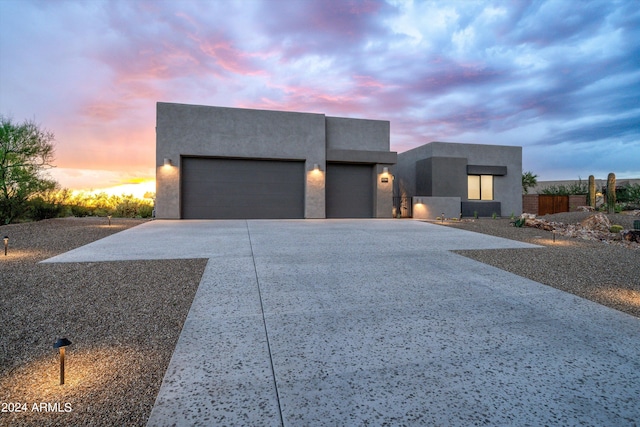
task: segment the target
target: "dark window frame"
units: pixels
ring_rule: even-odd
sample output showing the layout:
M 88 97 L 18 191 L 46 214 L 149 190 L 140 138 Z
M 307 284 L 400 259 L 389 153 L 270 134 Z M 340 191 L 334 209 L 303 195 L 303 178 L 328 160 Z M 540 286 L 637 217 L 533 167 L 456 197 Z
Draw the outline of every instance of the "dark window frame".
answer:
M 484 174 L 467 174 L 467 185 L 468 183 L 469 177 L 473 176 L 474 177 L 478 177 L 479 198 L 469 198 L 469 187 L 467 187 L 467 199 L 476 201 L 495 201 L 495 190 L 494 192 L 495 182 L 494 175 Z M 483 199 L 482 178 L 482 177 L 486 176 L 491 177 L 491 192 L 490 199 L 484 198 Z

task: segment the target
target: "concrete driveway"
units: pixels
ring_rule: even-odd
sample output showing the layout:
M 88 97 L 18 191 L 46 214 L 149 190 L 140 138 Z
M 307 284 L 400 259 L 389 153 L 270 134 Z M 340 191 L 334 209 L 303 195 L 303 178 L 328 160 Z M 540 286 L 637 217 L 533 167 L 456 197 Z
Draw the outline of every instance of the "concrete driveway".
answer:
M 209 260 L 149 420 L 149 426 L 182 425 L 332 426 L 373 425 L 633 425 L 640 420 L 640 320 L 625 314 L 455 254 L 452 249 L 526 248 L 534 245 L 414 221 L 392 220 L 313 220 L 251 221 L 152 221 L 48 260 L 52 262 L 72 262 L 141 259 L 205 258 Z

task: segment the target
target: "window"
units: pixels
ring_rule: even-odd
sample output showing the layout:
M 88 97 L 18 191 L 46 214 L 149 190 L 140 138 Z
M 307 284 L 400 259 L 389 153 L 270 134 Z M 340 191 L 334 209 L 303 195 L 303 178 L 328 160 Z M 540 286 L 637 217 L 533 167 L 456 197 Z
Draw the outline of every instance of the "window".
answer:
M 493 175 L 468 175 L 468 200 L 493 200 Z
M 468 200 L 480 200 L 480 175 L 468 175 Z

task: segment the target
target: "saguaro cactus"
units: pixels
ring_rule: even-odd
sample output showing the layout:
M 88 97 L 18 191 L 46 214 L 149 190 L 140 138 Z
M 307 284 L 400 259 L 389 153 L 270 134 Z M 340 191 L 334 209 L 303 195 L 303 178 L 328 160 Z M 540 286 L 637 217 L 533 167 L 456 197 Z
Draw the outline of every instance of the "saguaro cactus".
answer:
M 595 177 L 592 175 L 590 175 L 588 181 L 588 192 L 589 200 L 588 202 L 591 207 L 595 209 L 596 205 L 596 192 Z
M 607 180 L 607 192 L 606 190 L 607 201 L 608 213 L 611 214 L 615 212 L 616 196 L 616 179 L 614 173 L 609 173 Z

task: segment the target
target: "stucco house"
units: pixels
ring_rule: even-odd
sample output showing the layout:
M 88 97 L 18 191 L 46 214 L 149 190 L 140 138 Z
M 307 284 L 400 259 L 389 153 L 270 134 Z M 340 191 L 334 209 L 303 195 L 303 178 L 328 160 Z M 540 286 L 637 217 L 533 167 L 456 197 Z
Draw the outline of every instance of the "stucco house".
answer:
M 158 102 L 157 106 L 156 149 L 156 219 L 260 219 L 283 218 L 389 218 L 392 214 L 393 180 L 389 168 L 397 161 L 397 154 L 390 151 L 390 125 L 388 121 L 329 117 L 322 114 L 202 106 Z
M 393 169 L 395 180 L 395 194 L 411 202 L 412 216 L 416 218 L 434 219 L 444 213 L 446 217 L 458 217 L 461 213 L 464 217 L 497 215 L 501 216 L 518 215 L 522 213 L 522 147 L 474 144 L 432 142 L 399 154 L 398 160 Z

